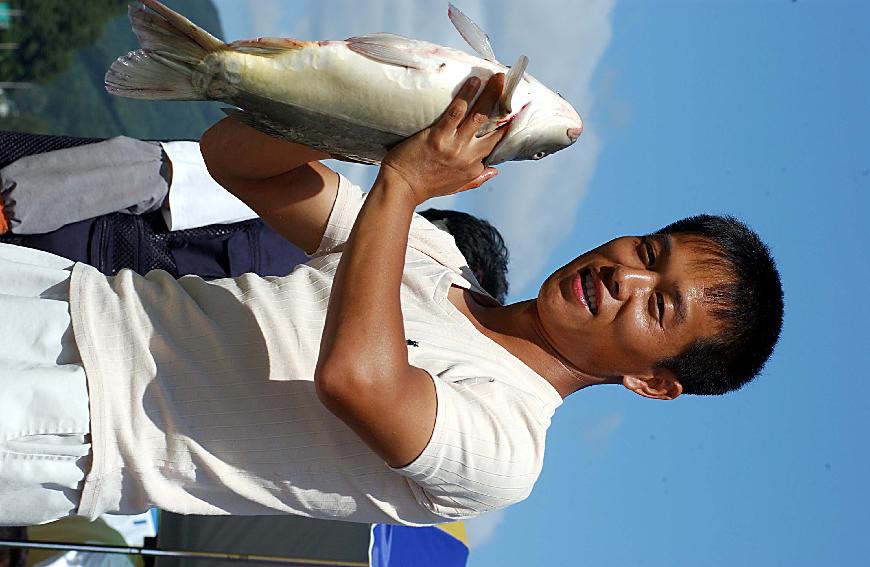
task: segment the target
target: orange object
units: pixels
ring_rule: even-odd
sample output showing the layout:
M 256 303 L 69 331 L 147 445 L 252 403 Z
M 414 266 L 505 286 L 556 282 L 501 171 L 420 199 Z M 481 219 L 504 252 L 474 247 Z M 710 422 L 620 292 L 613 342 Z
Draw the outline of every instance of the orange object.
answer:
M 6 211 L 2 199 L 0 199 L 0 235 L 6 234 L 10 229 L 9 224 L 6 217 Z

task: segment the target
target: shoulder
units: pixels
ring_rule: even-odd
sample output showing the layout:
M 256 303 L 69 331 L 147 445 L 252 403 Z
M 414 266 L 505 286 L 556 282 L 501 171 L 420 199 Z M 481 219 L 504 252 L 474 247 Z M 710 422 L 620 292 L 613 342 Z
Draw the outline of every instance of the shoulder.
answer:
M 364 203 L 367 194 L 362 191 L 360 187 L 341 174 L 336 172 L 338 176 L 338 185 L 334 203 L 326 223 L 326 227 L 319 245 L 310 256 L 319 256 L 335 252 L 341 252 L 349 237 L 355 221 Z
M 335 202 L 328 219 L 326 228 L 319 246 L 312 256 L 316 256 L 336 252 L 341 252 L 349 236 L 355 221 L 365 201 L 367 194 L 359 186 L 338 173 L 339 180 Z M 446 267 L 459 271 L 466 263 L 451 234 L 439 228 L 422 216 L 415 213 L 410 227 L 408 247 L 420 252 Z
M 542 469 L 546 431 L 551 412 L 534 396 L 497 379 L 486 377 L 476 377 L 449 382 L 436 377 L 437 413 L 432 437 L 421 455 L 409 465 L 396 471 L 415 482 L 420 490 L 419 502 L 435 514 L 450 519 L 468 518 L 521 501 L 529 495 Z

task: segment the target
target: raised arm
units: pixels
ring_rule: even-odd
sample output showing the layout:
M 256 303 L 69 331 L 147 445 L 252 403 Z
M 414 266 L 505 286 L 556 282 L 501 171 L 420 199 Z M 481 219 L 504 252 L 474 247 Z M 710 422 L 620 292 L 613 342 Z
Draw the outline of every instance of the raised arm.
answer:
M 315 377 L 318 396 L 327 408 L 346 423 L 392 467 L 404 466 L 414 460 L 426 447 L 434 426 L 437 400 L 432 380 L 426 372 L 409 364 L 400 301 L 400 288 L 410 225 L 414 208 L 429 198 L 479 186 L 497 173 L 481 163 L 504 134 L 500 130 L 478 139 L 475 134 L 486 119 L 501 93 L 504 75 L 497 75 L 490 82 L 471 111 L 469 105 L 479 88 L 479 81 L 473 80 L 464 85 L 441 119 L 434 125 L 394 148 L 387 157 L 354 225 L 334 279 Z
M 200 149 L 209 172 L 216 181 L 246 204 L 286 239 L 308 252 L 313 252 L 320 242 L 336 197 L 339 175 L 317 161 L 330 157 L 327 153 L 265 135 L 231 118 L 225 118 L 214 125 L 202 135 Z

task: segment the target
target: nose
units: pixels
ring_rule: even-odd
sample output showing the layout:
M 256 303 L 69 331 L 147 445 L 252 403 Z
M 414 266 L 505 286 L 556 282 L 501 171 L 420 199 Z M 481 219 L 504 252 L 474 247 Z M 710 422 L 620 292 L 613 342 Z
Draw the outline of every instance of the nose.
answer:
M 571 142 L 575 142 L 577 138 L 581 135 L 582 131 L 582 127 L 577 128 L 568 128 L 566 133 Z
M 639 291 L 644 291 L 654 288 L 656 284 L 656 276 L 655 272 L 643 269 L 637 269 L 619 265 L 614 267 L 611 285 L 611 294 L 618 300 L 623 301 L 629 298 L 633 294 Z

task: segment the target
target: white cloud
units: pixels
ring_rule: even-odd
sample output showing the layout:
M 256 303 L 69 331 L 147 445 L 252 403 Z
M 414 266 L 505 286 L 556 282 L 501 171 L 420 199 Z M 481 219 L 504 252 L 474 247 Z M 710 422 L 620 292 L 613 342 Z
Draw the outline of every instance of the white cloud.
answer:
M 612 413 L 602 417 L 585 428 L 581 433 L 582 437 L 587 443 L 599 445 L 604 445 L 610 440 L 622 424 L 624 419 L 622 413 Z
M 473 212 L 491 221 L 503 234 L 511 256 L 510 275 L 511 292 L 533 295 L 551 267 L 550 256 L 568 235 L 576 222 L 579 206 L 586 194 L 600 149 L 600 143 L 594 132 L 587 131 L 583 135 L 581 145 L 550 157 L 541 162 L 512 164 L 502 167 L 502 171 L 493 183 L 493 191 L 475 196 L 471 205 Z
M 495 534 L 497 527 L 504 521 L 506 512 L 505 510 L 496 510 L 466 521 L 465 522 L 469 547 L 472 549 L 479 548 L 491 541 Z
M 532 294 L 550 267 L 550 256 L 572 230 L 581 203 L 586 194 L 601 148 L 601 141 L 595 130 L 595 122 L 586 120 L 585 132 L 576 146 L 538 162 L 511 164 L 494 183 L 497 190 L 476 195 L 472 205 L 474 212 L 488 218 L 503 232 L 512 257 L 510 277 L 513 293 Z M 530 57 L 529 71 L 545 84 L 562 93 L 586 119 L 592 113 L 594 98 L 591 86 L 592 76 L 612 36 L 611 14 L 615 0 L 598 0 L 579 2 L 544 0 L 512 4 L 509 10 L 493 10 L 489 32 L 496 51 L 505 60 L 512 61 L 521 53 Z
M 447 18 L 447 2 L 411 2 L 399 0 L 377 0 L 362 2 L 351 0 L 308 0 L 303 11 L 305 15 L 304 21 L 300 20 L 294 29 L 309 39 L 341 39 L 365 33 L 385 31 L 454 47 L 463 47 L 463 41 L 455 31 Z M 462 2 L 462 9 L 472 13 L 482 13 L 481 1 Z

